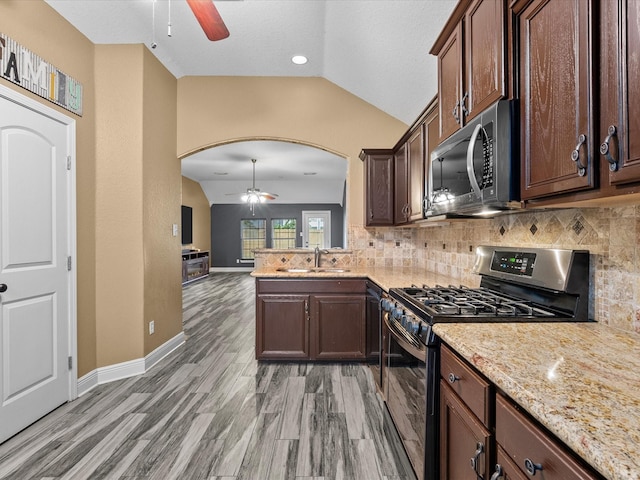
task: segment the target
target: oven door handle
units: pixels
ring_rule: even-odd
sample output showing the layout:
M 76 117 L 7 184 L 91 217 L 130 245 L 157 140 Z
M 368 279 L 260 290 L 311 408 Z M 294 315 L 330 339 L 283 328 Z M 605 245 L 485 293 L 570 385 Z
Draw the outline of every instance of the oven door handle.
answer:
M 426 362 L 426 355 L 427 351 L 426 346 L 417 347 L 411 344 L 409 339 L 405 335 L 399 328 L 395 326 L 394 322 L 389 320 L 389 315 L 383 315 L 384 322 L 394 339 L 405 351 L 415 358 L 423 362 Z
M 473 156 L 476 142 L 477 142 L 478 136 L 481 130 L 483 137 L 487 135 L 483 128 L 481 123 L 478 123 L 474 129 L 470 139 L 467 151 L 467 171 L 470 183 L 473 190 L 478 197 L 481 197 L 481 192 L 480 187 L 477 181 L 474 168 L 474 160 Z

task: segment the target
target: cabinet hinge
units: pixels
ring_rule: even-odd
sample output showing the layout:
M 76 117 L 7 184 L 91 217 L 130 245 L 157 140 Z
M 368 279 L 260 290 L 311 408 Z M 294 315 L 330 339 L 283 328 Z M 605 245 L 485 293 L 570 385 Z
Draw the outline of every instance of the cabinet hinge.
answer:
M 73 360 L 72 356 L 69 356 L 68 359 L 68 369 L 71 370 L 72 370 L 73 366 Z
M 72 267 L 72 260 L 71 256 L 68 256 L 67 261 L 67 267 L 68 271 L 71 271 Z
M 67 156 L 67 170 L 71 170 L 71 156 Z

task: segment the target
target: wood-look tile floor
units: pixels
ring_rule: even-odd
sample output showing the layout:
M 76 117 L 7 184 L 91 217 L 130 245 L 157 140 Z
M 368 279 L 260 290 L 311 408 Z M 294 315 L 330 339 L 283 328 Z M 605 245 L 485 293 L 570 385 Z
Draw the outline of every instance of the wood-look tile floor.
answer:
M 254 299 L 254 279 L 247 274 L 216 273 L 183 289 L 183 316 L 186 344 L 168 356 L 144 375 L 99 386 L 80 398 L 61 407 L 9 440 L 0 445 L 0 478 L 20 480 L 85 479 L 182 479 L 187 480 L 242 479 L 389 480 L 414 479 L 413 473 L 377 393 L 369 367 L 362 364 L 264 363 L 254 359 L 255 318 Z

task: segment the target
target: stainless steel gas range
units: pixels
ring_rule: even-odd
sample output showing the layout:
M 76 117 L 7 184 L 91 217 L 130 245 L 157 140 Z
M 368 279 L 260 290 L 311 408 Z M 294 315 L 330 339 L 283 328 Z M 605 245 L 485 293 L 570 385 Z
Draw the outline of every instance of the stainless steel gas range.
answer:
M 432 324 L 440 322 L 545 322 L 588 321 L 589 274 L 589 252 L 580 250 L 497 247 L 482 246 L 477 248 L 473 271 L 481 276 L 480 287 L 424 285 L 390 289 L 388 298 L 382 300 L 383 316 L 380 365 L 384 395 L 389 411 L 419 480 L 434 480 L 438 478 L 439 340 L 431 330 Z

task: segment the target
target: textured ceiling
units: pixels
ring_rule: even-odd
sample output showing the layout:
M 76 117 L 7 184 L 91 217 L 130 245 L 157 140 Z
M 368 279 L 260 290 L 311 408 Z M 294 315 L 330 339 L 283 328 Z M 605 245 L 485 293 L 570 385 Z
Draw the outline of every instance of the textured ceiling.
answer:
M 215 4 L 230 32 L 229 38 L 216 42 L 208 42 L 185 0 L 157 0 L 154 8 L 153 0 L 44 0 L 96 44 L 158 44 L 151 51 L 177 78 L 194 75 L 247 76 L 300 76 L 323 77 L 407 124 L 411 124 L 437 91 L 436 59 L 427 53 L 455 5 L 457 0 L 217 0 Z M 294 54 L 303 54 L 309 58 L 307 65 L 294 65 L 290 59 Z M 194 179 L 207 173 L 191 172 Z M 171 37 L 167 36 L 169 19 L 171 23 Z M 258 159 L 266 157 L 256 151 L 255 155 Z M 287 158 L 287 147 L 280 157 Z

